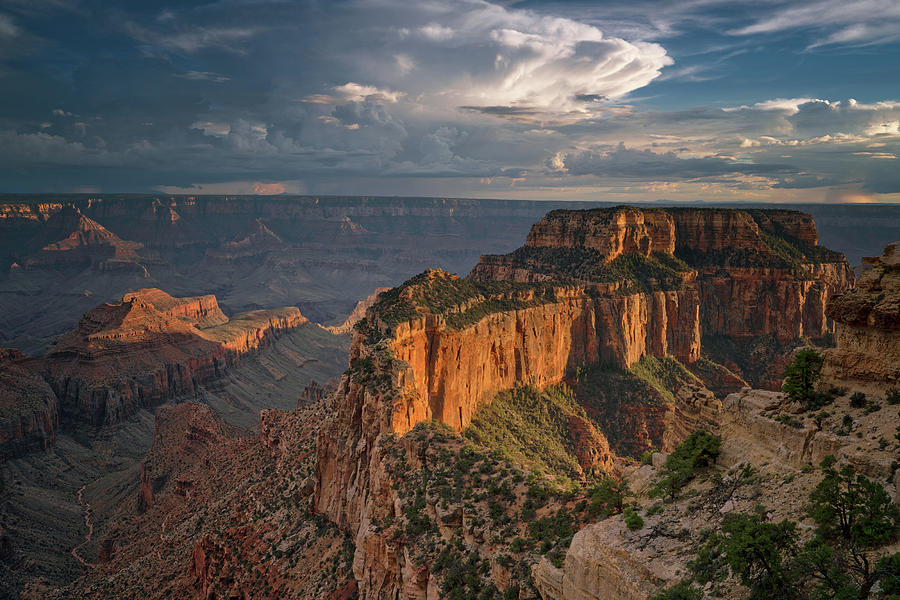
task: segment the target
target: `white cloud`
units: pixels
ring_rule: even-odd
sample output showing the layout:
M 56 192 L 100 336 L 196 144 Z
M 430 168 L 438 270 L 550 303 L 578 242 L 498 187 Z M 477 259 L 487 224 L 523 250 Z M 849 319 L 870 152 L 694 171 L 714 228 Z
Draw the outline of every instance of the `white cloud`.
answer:
M 445 41 L 453 38 L 455 32 L 452 28 L 443 26 L 437 23 L 430 23 L 424 26 L 419 29 L 420 34 L 426 38 L 435 41 Z
M 357 102 L 362 101 L 369 97 L 372 97 L 380 101 L 393 103 L 398 101 L 398 99 L 404 95 L 402 92 L 397 92 L 386 89 L 380 89 L 374 86 L 360 84 L 353 82 L 350 82 L 333 88 L 340 99 L 347 101 L 352 101 Z
M 776 32 L 799 28 L 814 28 L 832 31 L 811 44 L 810 48 L 834 44 L 846 44 L 867 45 L 884 43 L 900 39 L 900 3 L 895 0 L 815 0 L 779 9 L 766 11 L 766 16 L 749 25 L 729 31 L 735 35 L 750 35 Z

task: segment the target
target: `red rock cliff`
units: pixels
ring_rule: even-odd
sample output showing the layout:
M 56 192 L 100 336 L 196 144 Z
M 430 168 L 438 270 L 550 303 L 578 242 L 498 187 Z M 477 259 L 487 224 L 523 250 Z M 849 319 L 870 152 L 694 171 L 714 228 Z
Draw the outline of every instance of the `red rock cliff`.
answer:
M 43 366 L 46 378 L 59 398 L 63 419 L 96 425 L 116 423 L 142 407 L 153 406 L 175 397 L 195 394 L 197 386 L 217 376 L 242 355 L 264 345 L 280 331 L 297 327 L 307 322 L 295 307 L 273 310 L 254 311 L 237 315 L 230 319 L 221 312 L 214 296 L 174 298 L 158 289 L 143 289 L 125 295 L 120 305 L 103 304 L 85 314 L 76 329 L 62 336 L 46 355 Z
M 863 259 L 873 267 L 861 275 L 858 286 L 832 299 L 827 305 L 827 315 L 836 322 L 836 347 L 827 353 L 824 369 L 826 375 L 833 378 L 856 380 L 881 386 L 896 386 L 900 380 L 900 241 L 886 246 L 883 256 Z

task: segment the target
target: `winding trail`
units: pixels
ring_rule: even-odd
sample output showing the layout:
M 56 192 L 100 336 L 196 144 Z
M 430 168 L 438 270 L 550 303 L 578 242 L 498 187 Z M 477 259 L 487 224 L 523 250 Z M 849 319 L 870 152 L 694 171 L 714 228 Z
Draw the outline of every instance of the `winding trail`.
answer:
M 73 548 L 71 552 L 72 556 L 84 566 L 92 569 L 95 565 L 84 560 L 78 553 L 81 548 L 91 541 L 93 533 L 93 524 L 91 520 L 91 514 L 92 510 L 89 503 L 85 503 L 82 496 L 87 485 L 83 485 L 78 491 L 76 497 L 78 504 L 84 507 L 84 519 L 87 531 L 83 542 Z

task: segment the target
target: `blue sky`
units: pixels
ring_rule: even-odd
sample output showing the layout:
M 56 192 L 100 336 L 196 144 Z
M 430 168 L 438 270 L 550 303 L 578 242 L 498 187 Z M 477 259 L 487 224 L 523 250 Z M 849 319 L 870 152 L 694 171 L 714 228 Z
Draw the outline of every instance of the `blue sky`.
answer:
M 530 0 L 522 2 L 373 0 L 357 1 L 222 0 L 215 2 L 98 2 L 87 0 L 0 0 L 0 192 L 124 191 L 423 195 L 626 201 L 677 200 L 804 202 L 900 202 L 900 2 L 893 0 L 838 1 L 718 0 L 601 2 Z

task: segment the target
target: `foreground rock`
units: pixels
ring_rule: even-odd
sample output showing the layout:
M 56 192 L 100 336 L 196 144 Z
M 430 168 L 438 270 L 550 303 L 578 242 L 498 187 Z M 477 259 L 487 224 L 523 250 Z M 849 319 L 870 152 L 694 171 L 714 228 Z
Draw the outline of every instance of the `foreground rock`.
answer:
M 825 374 L 833 378 L 867 383 L 882 386 L 897 385 L 900 380 L 900 241 L 886 246 L 883 256 L 863 259 L 871 268 L 861 275 L 856 287 L 834 298 L 827 307 L 828 316 L 836 322 L 836 347 L 826 354 Z

